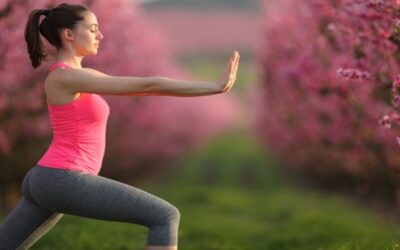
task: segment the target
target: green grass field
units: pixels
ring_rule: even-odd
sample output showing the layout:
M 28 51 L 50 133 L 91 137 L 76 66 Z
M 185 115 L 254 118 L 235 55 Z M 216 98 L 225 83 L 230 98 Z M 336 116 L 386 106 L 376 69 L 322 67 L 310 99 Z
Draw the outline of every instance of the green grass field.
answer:
M 259 249 L 290 250 L 295 249 L 314 250 L 399 249 L 399 226 L 343 198 L 321 193 L 306 191 L 289 183 L 281 173 L 276 165 L 247 134 L 233 131 L 208 143 L 195 152 L 180 159 L 174 167 L 151 181 L 143 183 L 140 188 L 159 196 L 177 206 L 181 213 L 181 219 L 179 235 L 179 249 L 190 250 L 210 250 Z M 93 249 L 144 249 L 148 229 L 139 225 L 90 219 L 69 215 L 65 215 L 61 221 L 30 249 L 55 249 L 59 250 L 82 249 L 86 250 Z

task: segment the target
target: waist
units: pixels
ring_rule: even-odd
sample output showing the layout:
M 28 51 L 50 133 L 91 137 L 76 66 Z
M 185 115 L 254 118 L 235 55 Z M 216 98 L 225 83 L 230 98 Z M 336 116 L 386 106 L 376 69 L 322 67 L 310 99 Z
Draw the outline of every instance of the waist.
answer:
M 105 151 L 105 146 L 104 142 L 91 145 L 80 144 L 58 143 L 52 143 L 48 149 L 45 153 L 37 163 L 39 165 L 56 168 L 67 169 L 79 170 L 87 172 L 93 174 L 97 174 L 100 170 Z
M 46 162 L 48 161 L 42 159 L 37 162 L 36 165 L 37 166 L 48 169 L 54 170 L 67 171 L 71 171 L 93 175 L 98 175 L 101 169 L 101 165 L 96 167 L 90 167 L 79 165 L 73 165 L 67 164 L 60 162 Z M 60 164 L 62 165 L 57 165 Z
M 87 173 L 89 172 L 81 169 L 73 168 L 68 168 L 52 166 L 48 166 L 36 164 L 34 167 L 34 168 L 38 168 L 43 170 L 58 171 L 70 171 L 80 173 Z

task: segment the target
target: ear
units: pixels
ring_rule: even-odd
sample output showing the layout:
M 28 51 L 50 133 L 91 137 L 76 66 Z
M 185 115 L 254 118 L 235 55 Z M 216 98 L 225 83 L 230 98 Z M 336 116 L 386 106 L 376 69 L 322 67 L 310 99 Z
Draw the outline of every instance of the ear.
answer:
M 74 41 L 74 38 L 73 33 L 71 29 L 63 29 L 62 33 L 61 34 L 64 39 L 68 41 Z

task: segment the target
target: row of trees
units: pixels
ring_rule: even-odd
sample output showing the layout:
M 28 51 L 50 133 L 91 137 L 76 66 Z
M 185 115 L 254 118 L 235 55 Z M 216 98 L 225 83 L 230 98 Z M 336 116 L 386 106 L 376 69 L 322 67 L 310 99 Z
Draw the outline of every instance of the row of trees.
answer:
M 235 118 L 235 102 L 231 96 L 216 96 L 189 98 L 171 97 L 140 97 L 104 96 L 111 108 L 108 126 L 106 153 L 101 174 L 109 177 L 121 179 L 132 179 L 134 175 L 143 172 L 151 172 L 167 166 L 169 161 L 189 150 L 232 123 Z M 32 68 L 23 37 L 23 33 L 28 15 L 35 8 L 54 8 L 60 1 L 44 0 L 7 0 L 0 3 L 0 91 L 0 173 L 1 199 L 3 208 L 7 210 L 14 206 L 20 195 L 20 183 L 27 171 L 38 161 L 49 145 L 52 135 L 47 109 L 43 83 L 48 72 L 49 63 L 55 62 L 53 57 L 36 69 Z M 85 4 L 96 14 L 104 39 L 96 57 L 84 59 L 84 67 L 92 67 L 112 75 L 133 75 L 138 76 L 161 75 L 178 78 L 191 78 L 174 64 L 172 54 L 154 28 L 147 24 L 138 5 L 129 0 L 81 1 L 68 2 Z M 55 55 L 55 49 L 42 37 L 44 43 L 50 55 Z
M 315 0 L 303 1 L 287 0 L 271 1 L 264 1 L 265 19 L 264 25 L 265 35 L 259 59 L 263 75 L 263 82 L 256 102 L 255 127 L 269 148 L 285 165 L 298 174 L 302 174 L 327 186 L 348 190 L 364 195 L 377 195 L 392 203 L 400 201 L 400 149 L 397 137 L 398 133 L 399 84 L 400 40 L 399 24 L 400 10 L 397 0 Z

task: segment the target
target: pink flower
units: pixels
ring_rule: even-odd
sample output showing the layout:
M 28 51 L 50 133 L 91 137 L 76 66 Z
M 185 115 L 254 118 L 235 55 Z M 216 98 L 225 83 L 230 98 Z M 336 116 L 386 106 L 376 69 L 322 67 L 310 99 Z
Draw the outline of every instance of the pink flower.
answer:
M 356 69 L 346 69 L 340 68 L 337 70 L 337 74 L 340 76 L 344 78 L 358 80 L 368 80 L 371 78 L 371 74 L 367 71 L 363 71 Z

